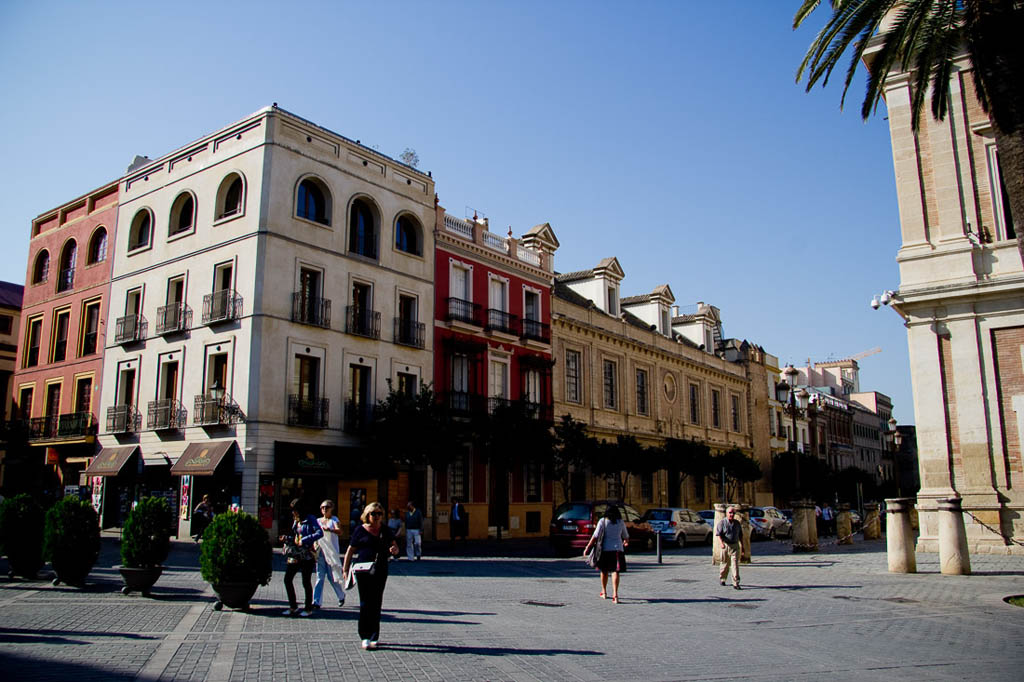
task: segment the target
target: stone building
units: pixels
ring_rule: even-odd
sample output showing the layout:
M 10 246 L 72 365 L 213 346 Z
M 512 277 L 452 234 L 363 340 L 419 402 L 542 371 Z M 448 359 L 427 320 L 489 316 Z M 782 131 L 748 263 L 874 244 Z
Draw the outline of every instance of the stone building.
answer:
M 1024 438 L 1024 303 L 1024 274 L 1016 240 L 1015 223 L 1005 199 L 992 123 L 978 103 L 969 60 L 964 54 L 951 72 L 949 108 L 944 121 L 934 120 L 926 110 L 915 133 L 911 126 L 911 74 L 895 71 L 888 76 L 884 88 L 892 146 L 902 242 L 897 257 L 900 274 L 899 290 L 887 295 L 907 328 L 921 484 L 917 497 L 920 525 L 919 550 L 936 551 L 938 527 L 937 500 L 959 495 L 962 499 L 971 551 L 1023 552 L 1019 543 L 1024 537 L 1024 494 L 1021 443 Z M 869 69 L 881 45 L 877 36 L 864 55 Z
M 5 475 L 9 461 L 7 457 L 10 445 L 11 431 L 8 420 L 12 399 L 12 378 L 17 366 L 17 351 L 20 333 L 21 312 L 24 290 L 23 285 L 0 281 L 0 490 L 5 489 Z M 19 448 L 20 452 L 15 454 L 25 455 L 24 448 Z

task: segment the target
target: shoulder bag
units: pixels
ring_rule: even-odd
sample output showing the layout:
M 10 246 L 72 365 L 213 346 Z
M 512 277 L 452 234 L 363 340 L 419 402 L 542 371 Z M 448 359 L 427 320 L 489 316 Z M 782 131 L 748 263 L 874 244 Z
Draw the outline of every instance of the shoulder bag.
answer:
M 606 525 L 603 518 L 598 522 L 597 535 L 590 552 L 584 555 L 584 560 L 588 567 L 597 569 L 602 550 L 603 541 Z

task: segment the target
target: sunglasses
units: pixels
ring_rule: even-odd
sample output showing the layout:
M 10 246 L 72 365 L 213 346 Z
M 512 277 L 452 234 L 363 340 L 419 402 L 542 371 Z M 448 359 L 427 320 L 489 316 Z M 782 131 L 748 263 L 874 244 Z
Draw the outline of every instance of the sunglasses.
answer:
M 379 511 L 373 511 L 369 514 L 371 517 L 376 516 L 382 516 L 383 514 L 383 512 Z
M 322 510 L 328 509 L 332 509 L 332 506 L 328 505 L 323 505 L 319 508 Z

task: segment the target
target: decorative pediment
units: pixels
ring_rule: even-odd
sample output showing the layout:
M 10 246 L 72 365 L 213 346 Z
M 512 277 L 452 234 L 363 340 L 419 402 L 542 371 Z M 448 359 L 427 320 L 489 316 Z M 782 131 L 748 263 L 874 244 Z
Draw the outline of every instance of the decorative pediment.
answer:
M 616 257 L 603 258 L 594 269 L 595 275 L 603 276 L 620 281 L 625 277 L 625 273 Z
M 560 244 L 550 224 L 546 222 L 535 226 L 525 233 L 522 238 L 523 244 L 529 247 L 536 248 L 552 253 L 558 249 Z

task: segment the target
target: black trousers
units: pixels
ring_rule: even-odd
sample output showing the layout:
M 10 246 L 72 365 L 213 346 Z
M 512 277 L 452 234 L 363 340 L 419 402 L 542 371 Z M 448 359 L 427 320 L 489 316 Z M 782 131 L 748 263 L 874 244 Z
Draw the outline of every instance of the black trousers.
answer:
M 358 627 L 359 639 L 375 641 L 379 640 L 380 623 L 383 594 L 387 579 L 387 571 L 381 571 L 379 565 L 376 572 L 373 576 L 366 572 L 356 573 L 356 579 L 360 600 L 360 607 Z
M 290 608 L 297 609 L 297 599 L 293 583 L 294 577 L 297 573 L 301 572 L 301 577 L 305 600 L 304 607 L 306 611 L 312 611 L 312 584 L 311 577 L 315 569 L 315 561 L 300 561 L 296 563 L 288 563 L 286 568 L 285 579 L 285 586 Z

